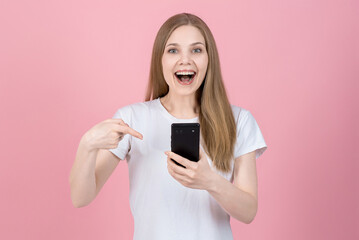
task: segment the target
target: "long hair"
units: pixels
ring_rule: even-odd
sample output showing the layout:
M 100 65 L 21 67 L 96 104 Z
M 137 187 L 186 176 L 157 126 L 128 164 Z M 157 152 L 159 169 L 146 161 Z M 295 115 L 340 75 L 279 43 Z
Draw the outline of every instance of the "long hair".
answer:
M 236 126 L 234 117 L 232 111 L 225 89 L 222 77 L 218 52 L 214 38 L 210 30 L 204 21 L 195 15 L 187 13 L 181 13 L 170 17 L 160 28 L 155 39 L 153 47 L 148 87 L 145 100 L 148 101 L 162 97 L 168 93 L 169 88 L 163 76 L 162 58 L 166 43 L 173 31 L 179 27 L 185 25 L 190 25 L 198 28 L 205 39 L 208 56 L 208 65 L 205 79 L 196 93 L 196 99 L 199 106 L 199 116 L 200 130 L 204 143 L 203 147 L 212 160 L 215 167 L 222 172 L 228 173 L 231 169 L 231 161 L 233 158 L 234 147 L 236 139 Z

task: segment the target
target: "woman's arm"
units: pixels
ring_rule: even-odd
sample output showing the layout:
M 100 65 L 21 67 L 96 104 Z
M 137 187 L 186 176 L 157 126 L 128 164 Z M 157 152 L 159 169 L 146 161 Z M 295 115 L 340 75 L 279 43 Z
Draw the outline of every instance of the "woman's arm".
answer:
M 114 170 L 118 164 L 120 159 L 108 150 L 116 148 L 125 134 L 129 134 L 135 137 L 142 139 L 143 137 L 141 134 L 131 128 L 121 119 L 108 119 L 97 124 L 84 134 L 80 142 L 76 156 L 76 158 L 69 177 L 69 181 L 71 189 L 71 197 L 74 207 L 82 207 L 88 205 L 96 197 L 100 190 Z
M 234 184 L 231 183 L 211 169 L 207 159 L 201 148 L 200 151 L 200 160 L 197 162 L 193 162 L 174 153 L 169 151 L 165 152 L 167 156 L 167 165 L 170 175 L 183 185 L 190 188 L 207 190 L 216 200 L 227 213 L 233 217 L 245 223 L 250 223 L 255 217 L 257 210 L 257 178 L 255 152 L 252 152 L 241 156 L 236 159 L 234 165 Z M 171 159 L 173 159 L 187 168 L 184 168 L 176 165 Z
M 81 207 L 85 206 L 90 203 L 93 199 L 95 195 L 96 191 L 96 183 L 95 170 L 96 160 L 98 149 L 90 149 L 84 137 L 80 141 L 79 145 L 74 163 L 70 173 L 69 180 L 71 192 L 71 198 L 72 202 L 75 207 Z
M 223 177 L 214 172 L 212 180 L 208 185 L 207 190 L 228 214 L 240 221 L 248 224 L 252 222 L 256 214 L 257 210 L 257 179 L 256 166 L 255 151 L 254 151 L 239 157 L 235 160 L 234 171 L 234 182 L 233 184 Z
M 104 149 L 91 149 L 86 141 L 83 137 L 80 142 L 76 157 L 75 162 L 71 171 L 69 180 L 71 189 L 71 197 L 74 207 L 83 207 L 87 205 L 93 201 L 96 197 L 105 183 L 113 172 L 118 164 L 120 159 L 108 150 Z

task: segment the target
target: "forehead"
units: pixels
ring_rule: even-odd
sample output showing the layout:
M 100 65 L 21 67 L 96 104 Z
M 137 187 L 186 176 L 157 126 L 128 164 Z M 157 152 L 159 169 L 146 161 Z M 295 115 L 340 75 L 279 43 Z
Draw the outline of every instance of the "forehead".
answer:
M 205 40 L 199 29 L 193 26 L 188 25 L 184 25 L 179 27 L 173 31 L 168 40 L 166 44 L 166 45 L 172 43 L 177 43 L 180 45 L 189 45 L 195 42 L 201 42 L 205 45 Z

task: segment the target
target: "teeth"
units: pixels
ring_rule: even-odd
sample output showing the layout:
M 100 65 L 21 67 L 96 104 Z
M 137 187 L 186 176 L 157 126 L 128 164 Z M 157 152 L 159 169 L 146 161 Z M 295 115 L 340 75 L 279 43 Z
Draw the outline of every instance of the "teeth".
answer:
M 180 75 L 193 75 L 196 73 L 192 72 L 178 72 L 175 74 Z

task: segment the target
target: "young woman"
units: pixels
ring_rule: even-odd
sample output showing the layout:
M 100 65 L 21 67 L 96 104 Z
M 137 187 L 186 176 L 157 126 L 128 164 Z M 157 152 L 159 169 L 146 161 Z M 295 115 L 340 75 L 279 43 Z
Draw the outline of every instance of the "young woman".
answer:
M 119 108 L 113 118 L 99 123 L 85 133 L 80 142 L 76 158 L 70 175 L 71 197 L 75 207 L 86 206 L 95 198 L 120 161 L 126 159 L 128 164 L 130 183 L 130 204 L 135 226 L 134 239 L 177 240 L 189 239 L 222 240 L 233 239 L 230 224 L 230 216 L 249 224 L 255 217 L 257 210 L 257 186 L 256 159 L 268 148 L 254 118 L 248 110 L 229 104 L 222 79 L 218 54 L 215 41 L 208 26 L 198 17 L 192 14 L 182 13 L 171 17 L 162 26 L 157 34 L 153 48 L 149 82 L 146 101 Z M 200 123 L 200 161 L 193 162 L 170 151 L 171 123 Z M 173 159 L 185 167 L 178 166 L 170 159 Z

